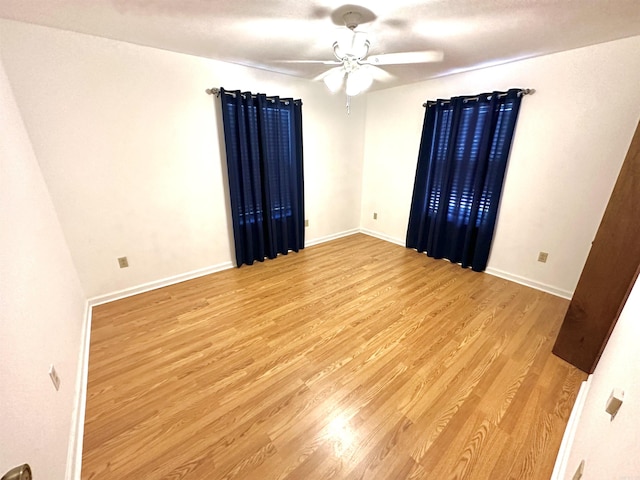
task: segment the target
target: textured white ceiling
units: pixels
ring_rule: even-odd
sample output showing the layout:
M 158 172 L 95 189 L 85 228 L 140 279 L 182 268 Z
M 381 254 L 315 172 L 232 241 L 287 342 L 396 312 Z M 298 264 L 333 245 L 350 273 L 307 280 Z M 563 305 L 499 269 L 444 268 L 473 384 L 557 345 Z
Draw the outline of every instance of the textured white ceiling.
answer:
M 311 79 L 329 67 L 315 64 L 294 64 L 279 62 L 283 60 L 333 60 L 332 45 L 342 12 L 349 9 L 342 1 L 324 0 L 264 0 L 0 0 L 0 17 L 43 25 L 261 68 Z M 394 76 L 384 83 L 376 82 L 374 89 L 414 82 L 447 74 L 608 41 L 640 34 L 640 0 L 370 0 L 361 2 L 367 20 L 360 28 L 372 36 L 371 54 L 438 49 L 445 53 L 442 63 L 390 66 L 385 69 Z

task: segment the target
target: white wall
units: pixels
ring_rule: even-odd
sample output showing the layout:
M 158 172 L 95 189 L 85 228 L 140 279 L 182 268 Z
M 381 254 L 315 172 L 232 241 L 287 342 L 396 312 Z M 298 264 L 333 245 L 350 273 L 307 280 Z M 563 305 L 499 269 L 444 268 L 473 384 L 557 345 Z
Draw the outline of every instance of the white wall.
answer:
M 56 215 L 3 68 L 0 63 L 0 337 L 2 344 L 0 348 L 0 475 L 11 468 L 27 462 L 33 467 L 34 478 L 58 480 L 64 479 L 76 386 L 76 376 L 85 306 L 86 302 Z M 61 380 L 60 390 L 56 391 L 47 374 L 50 363 L 55 365 Z
M 640 441 L 640 361 L 640 351 L 637 344 L 640 337 L 640 281 L 637 281 L 626 303 L 599 362 L 589 381 L 590 385 L 579 421 L 564 477 L 568 480 L 572 478 L 581 460 L 585 459 L 585 466 L 583 480 L 598 480 L 603 479 L 628 480 L 640 478 L 640 457 L 637 452 Z M 605 410 L 606 403 L 613 388 L 621 388 L 624 392 L 624 401 L 618 413 L 613 420 Z
M 370 93 L 367 100 L 365 153 L 361 226 L 402 243 L 405 237 L 424 112 L 422 105 L 425 100 L 519 87 L 536 89 L 536 93 L 523 100 L 507 173 L 496 232 L 487 270 L 569 297 L 574 290 L 640 115 L 640 36 L 617 41 L 441 78 L 407 86 Z M 539 250 L 549 252 L 547 264 L 536 262 Z M 374 211 L 379 214 L 378 220 L 371 219 Z
M 225 195 L 225 182 L 217 115 L 220 102 L 205 93 L 206 88 L 219 86 L 303 99 L 306 214 L 311 226 L 306 231 L 307 242 L 324 238 L 359 227 L 363 141 L 364 101 L 355 102 L 350 116 L 345 115 L 344 98 L 328 96 L 323 84 L 205 59 L 74 33 L 8 21 L 0 21 L 0 35 L 5 51 L 5 67 L 84 288 L 89 298 L 217 265 L 228 265 L 233 258 Z M 131 267 L 119 270 L 116 258 L 127 255 Z

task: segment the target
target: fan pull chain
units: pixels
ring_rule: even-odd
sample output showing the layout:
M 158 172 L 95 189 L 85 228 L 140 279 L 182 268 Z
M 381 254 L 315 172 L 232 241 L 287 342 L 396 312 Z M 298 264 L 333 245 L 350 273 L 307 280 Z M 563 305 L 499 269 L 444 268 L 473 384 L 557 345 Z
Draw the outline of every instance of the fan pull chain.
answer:
M 350 101 L 351 97 L 348 95 L 347 94 L 346 107 L 347 115 L 350 115 Z

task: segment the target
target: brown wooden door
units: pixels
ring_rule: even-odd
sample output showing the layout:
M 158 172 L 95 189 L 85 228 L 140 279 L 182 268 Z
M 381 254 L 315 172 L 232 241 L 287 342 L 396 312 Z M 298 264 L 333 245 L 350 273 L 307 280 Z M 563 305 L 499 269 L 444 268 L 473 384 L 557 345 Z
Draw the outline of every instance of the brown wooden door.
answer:
M 592 373 L 600 357 L 636 277 L 640 263 L 640 123 L 639 123 L 616 183 L 566 315 L 552 352 L 585 372 Z

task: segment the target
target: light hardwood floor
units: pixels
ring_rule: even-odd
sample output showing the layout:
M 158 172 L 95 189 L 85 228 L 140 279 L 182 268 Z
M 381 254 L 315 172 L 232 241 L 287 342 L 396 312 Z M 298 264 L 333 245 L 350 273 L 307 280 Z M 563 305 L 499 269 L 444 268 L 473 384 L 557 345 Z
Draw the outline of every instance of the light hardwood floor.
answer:
M 97 307 L 93 309 L 82 479 L 333 479 L 548 479 L 581 381 L 586 375 L 550 353 L 568 301 L 485 274 L 474 272 L 359 233 L 252 266 L 229 270 Z

